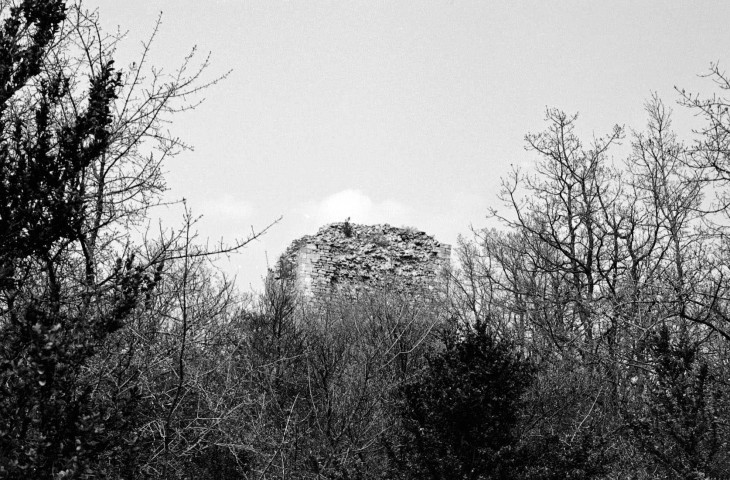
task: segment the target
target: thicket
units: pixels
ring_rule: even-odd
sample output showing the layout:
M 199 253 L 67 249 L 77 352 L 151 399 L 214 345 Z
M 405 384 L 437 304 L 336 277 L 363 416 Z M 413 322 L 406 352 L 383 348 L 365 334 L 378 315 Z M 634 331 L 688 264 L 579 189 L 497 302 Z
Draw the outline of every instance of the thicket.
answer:
M 729 407 L 728 213 L 730 169 L 729 79 L 714 65 L 709 74 L 719 91 L 708 99 L 679 92 L 679 103 L 704 123 L 683 142 L 671 129 L 671 111 L 657 97 L 648 100 L 646 129 L 628 134 L 619 128 L 585 146 L 576 133 L 577 117 L 548 109 L 545 131 L 525 136 L 536 162 L 528 171 L 515 170 L 502 183 L 501 230 L 481 230 L 458 244 L 458 263 L 439 291 L 361 290 L 357 297 L 335 293 L 313 305 L 300 297 L 291 275 L 269 276 L 261 296 L 242 295 L 213 265 L 214 255 L 242 247 L 246 240 L 211 251 L 197 245 L 193 219 L 187 213 L 180 228 L 154 235 L 144 229 L 165 188 L 160 164 L 186 146 L 167 132 L 167 122 L 203 87 L 207 59 L 196 65 L 191 55 L 172 76 L 161 76 L 147 66 L 148 42 L 138 63 L 119 69 L 111 58 L 119 38 L 102 33 L 95 15 L 65 1 L 0 0 L 0 441 L 0 478 L 159 478 L 404 479 L 725 478 L 730 476 Z M 628 144 L 630 153 L 614 158 L 618 142 Z

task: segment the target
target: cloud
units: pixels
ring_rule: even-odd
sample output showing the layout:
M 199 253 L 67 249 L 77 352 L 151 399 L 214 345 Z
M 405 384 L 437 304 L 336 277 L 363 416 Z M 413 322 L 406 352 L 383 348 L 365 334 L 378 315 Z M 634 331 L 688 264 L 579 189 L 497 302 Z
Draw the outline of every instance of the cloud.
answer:
M 328 223 L 343 221 L 349 217 L 355 223 L 388 223 L 399 225 L 406 223 L 412 213 L 412 209 L 406 205 L 394 200 L 388 199 L 378 202 L 374 201 L 360 190 L 347 189 L 331 195 L 318 202 L 309 203 L 304 209 L 304 216 L 320 225 Z

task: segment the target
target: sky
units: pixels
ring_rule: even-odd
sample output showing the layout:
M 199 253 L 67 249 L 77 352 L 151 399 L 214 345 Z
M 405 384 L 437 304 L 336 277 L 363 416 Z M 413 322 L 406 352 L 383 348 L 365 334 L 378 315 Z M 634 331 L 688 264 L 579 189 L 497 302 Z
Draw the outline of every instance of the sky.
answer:
M 172 118 L 171 131 L 193 147 L 165 164 L 169 200 L 184 198 L 194 214 L 203 216 L 197 225 L 200 239 L 234 241 L 283 217 L 264 236 L 218 264 L 246 290 L 260 291 L 266 270 L 295 238 L 315 233 L 321 225 L 350 218 L 352 222 L 414 227 L 455 246 L 459 234 L 468 236 L 471 229 L 494 225 L 487 217 L 489 208 L 502 208 L 497 198 L 500 180 L 515 164 L 527 168 L 537 157 L 524 149 L 524 134 L 543 130 L 546 107 L 579 114 L 578 131 L 586 140 L 610 132 L 614 124 L 641 130 L 647 122 L 643 104 L 656 92 L 677 114 L 676 128 L 682 133 L 682 113 L 675 87 L 708 94 L 713 93 L 713 83 L 698 76 L 707 72 L 711 62 L 728 63 L 730 2 L 710 1 L 573 1 L 551 2 L 432 0 L 393 1 L 245 0 L 84 0 L 85 7 L 98 10 L 103 28 L 128 32 L 116 55 L 119 68 L 137 58 L 161 11 L 163 23 L 152 47 L 152 63 L 171 71 L 195 45 L 202 58 L 210 51 L 212 64 L 206 73 L 209 80 L 230 71 L 226 79 L 205 91 L 201 106 Z M 158 213 L 170 227 L 181 224 L 181 210 L 173 208 Z

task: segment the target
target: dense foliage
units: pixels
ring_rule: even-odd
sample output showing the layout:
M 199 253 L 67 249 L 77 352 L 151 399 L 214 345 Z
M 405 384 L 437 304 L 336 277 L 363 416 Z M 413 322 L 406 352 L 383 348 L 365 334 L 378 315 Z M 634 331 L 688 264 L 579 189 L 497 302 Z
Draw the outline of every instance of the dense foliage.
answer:
M 60 29 L 65 13 L 63 2 L 26 2 L 12 7 L 4 19 L 1 36 L 0 81 L 4 87 L 0 99 L 0 198 L 0 294 L 2 298 L 0 373 L 0 472 L 6 478 L 45 478 L 86 471 L 88 465 L 97 462 L 103 454 L 124 444 L 125 435 L 136 427 L 135 412 L 139 398 L 135 390 L 109 391 L 89 381 L 85 367 L 106 338 L 121 327 L 137 302 L 142 289 L 152 289 L 152 283 L 129 260 L 115 271 L 109 288 L 100 289 L 94 280 L 96 267 L 86 253 L 85 275 L 78 279 L 69 274 L 75 262 L 85 258 L 77 251 L 88 246 L 85 174 L 109 147 L 110 104 L 115 100 L 120 81 L 110 62 L 103 63 L 90 79 L 85 105 L 60 121 L 59 116 L 67 99 L 68 81 L 60 72 L 46 72 L 44 60 Z
M 523 393 L 530 382 L 532 373 L 529 363 L 519 357 L 507 343 L 496 341 L 481 324 L 467 330 L 463 338 L 447 338 L 443 350 L 431 359 L 421 375 L 405 384 L 402 389 L 399 412 L 402 419 L 402 430 L 396 462 L 404 478 L 467 479 L 509 478 L 520 456 L 515 449 L 519 439 L 516 432 Z

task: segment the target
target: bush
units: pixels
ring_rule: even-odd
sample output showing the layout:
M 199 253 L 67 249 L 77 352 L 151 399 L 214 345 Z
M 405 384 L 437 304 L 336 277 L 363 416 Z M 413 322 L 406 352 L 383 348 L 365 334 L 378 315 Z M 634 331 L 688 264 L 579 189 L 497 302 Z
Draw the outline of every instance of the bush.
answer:
M 463 338 L 451 336 L 445 340 L 445 350 L 431 359 L 427 367 L 420 376 L 402 388 L 400 410 L 402 429 L 399 444 L 391 449 L 394 466 L 402 478 L 473 479 L 506 478 L 517 465 L 516 450 L 518 439 L 515 433 L 523 393 L 532 380 L 533 370 L 530 364 L 515 352 L 511 344 L 496 339 L 483 327 L 477 327 L 469 330 Z

